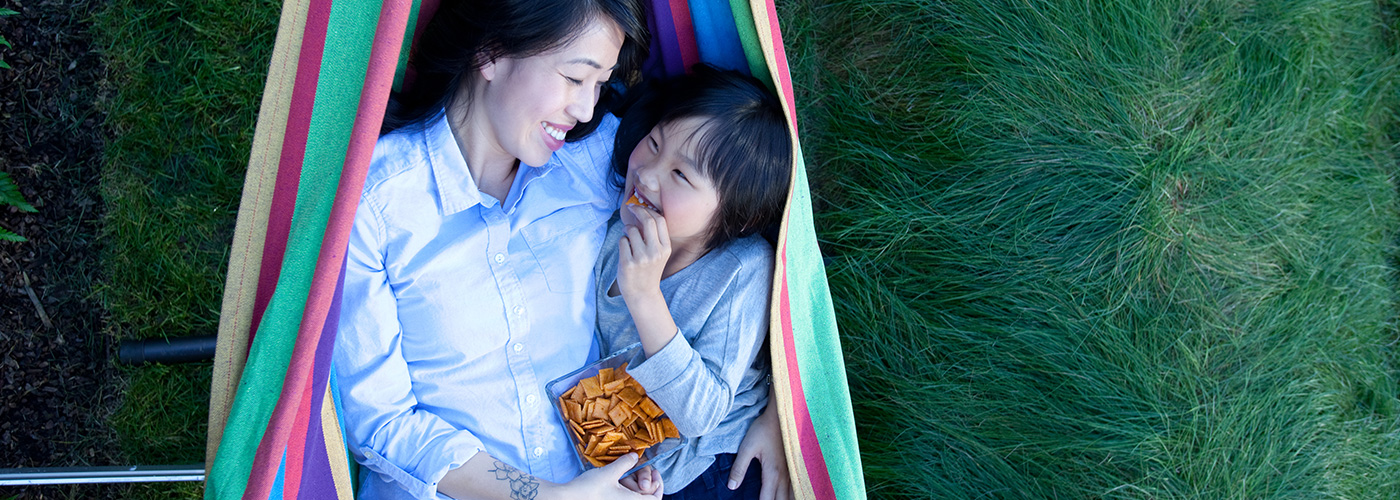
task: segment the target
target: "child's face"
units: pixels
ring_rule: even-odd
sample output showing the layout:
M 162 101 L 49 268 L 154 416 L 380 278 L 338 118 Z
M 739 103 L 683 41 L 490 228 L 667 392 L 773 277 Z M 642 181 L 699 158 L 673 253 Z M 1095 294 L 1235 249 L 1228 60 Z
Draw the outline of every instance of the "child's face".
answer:
M 622 221 L 629 226 L 638 223 L 626 207 L 627 201 L 635 195 L 644 207 L 658 213 L 664 218 L 673 250 L 682 249 L 697 252 L 703 249 L 713 217 L 718 208 L 718 194 L 710 179 L 701 173 L 696 164 L 697 141 L 708 126 L 703 118 L 695 117 L 676 120 L 656 127 L 635 147 L 628 160 L 628 171 L 623 192 L 624 208 L 621 212 Z

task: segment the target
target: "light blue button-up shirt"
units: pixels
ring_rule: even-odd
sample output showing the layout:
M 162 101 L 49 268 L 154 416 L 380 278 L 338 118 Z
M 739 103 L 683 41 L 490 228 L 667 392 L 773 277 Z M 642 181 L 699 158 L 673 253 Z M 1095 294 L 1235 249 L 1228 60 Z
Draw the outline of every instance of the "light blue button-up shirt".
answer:
M 618 120 L 609 115 L 593 134 L 558 151 L 544 167 L 521 166 L 504 201 L 478 190 L 446 120 L 440 115 L 421 127 L 387 134 L 378 140 L 351 234 L 334 360 L 344 405 L 345 433 L 362 471 L 360 498 L 432 498 L 443 475 L 481 451 L 546 480 L 563 482 L 579 474 L 572 445 L 545 392 L 544 385 L 597 357 L 593 334 L 595 314 L 593 265 L 604 238 L 607 220 L 618 204 L 618 188 L 609 179 L 609 161 Z

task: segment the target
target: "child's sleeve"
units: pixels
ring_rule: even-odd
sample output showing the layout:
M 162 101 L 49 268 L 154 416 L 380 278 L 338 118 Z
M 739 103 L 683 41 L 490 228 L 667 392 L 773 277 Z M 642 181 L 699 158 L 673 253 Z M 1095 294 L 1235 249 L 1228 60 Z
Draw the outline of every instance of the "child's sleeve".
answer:
M 772 252 L 744 254 L 737 267 L 730 272 L 727 280 L 709 274 L 691 277 L 701 283 L 717 283 L 724 286 L 708 316 L 697 321 L 677 320 L 678 325 L 701 324 L 699 333 L 682 331 L 660 350 L 642 363 L 628 370 L 647 390 L 649 396 L 666 412 L 683 436 L 692 437 L 704 435 L 715 429 L 728 416 L 747 370 L 754 364 L 768 328 L 768 310 L 772 271 Z M 687 308 L 697 304 L 673 303 L 671 307 L 673 314 L 686 312 Z

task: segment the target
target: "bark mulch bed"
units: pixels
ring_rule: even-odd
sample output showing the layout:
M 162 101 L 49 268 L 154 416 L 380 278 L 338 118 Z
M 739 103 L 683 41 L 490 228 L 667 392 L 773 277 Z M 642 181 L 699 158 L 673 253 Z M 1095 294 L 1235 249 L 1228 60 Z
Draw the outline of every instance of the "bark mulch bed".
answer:
M 0 69 L 0 170 L 13 176 L 27 200 L 38 209 L 38 213 L 21 213 L 11 207 L 0 208 L 0 224 L 30 240 L 18 243 L 0 242 L 0 468 L 113 465 L 121 458 L 107 420 L 120 403 L 122 378 L 113 365 L 117 348 L 106 330 L 105 312 L 94 291 L 100 272 L 98 231 L 103 209 L 99 189 L 104 114 L 98 107 L 104 92 L 105 68 L 93 44 L 90 18 L 102 3 L 91 0 L 7 0 L 1 5 L 20 14 L 0 17 L 0 32 L 14 47 L 0 49 L 0 56 L 12 69 Z M 112 497 L 117 488 L 73 487 L 0 488 L 0 498 Z

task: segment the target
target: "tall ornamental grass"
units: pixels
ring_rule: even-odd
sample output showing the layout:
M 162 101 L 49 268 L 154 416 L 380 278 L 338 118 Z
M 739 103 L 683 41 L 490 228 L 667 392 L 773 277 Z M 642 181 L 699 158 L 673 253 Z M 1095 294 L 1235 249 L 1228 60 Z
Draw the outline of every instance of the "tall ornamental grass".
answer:
M 817 217 L 840 321 L 868 487 L 875 498 L 1200 498 L 1221 499 L 1400 498 L 1400 372 L 1396 357 L 1397 115 L 1397 2 L 1337 0 L 1196 1 L 796 0 L 782 4 L 818 205 Z

